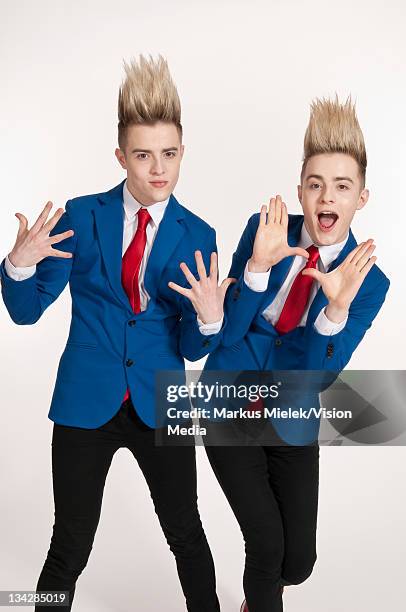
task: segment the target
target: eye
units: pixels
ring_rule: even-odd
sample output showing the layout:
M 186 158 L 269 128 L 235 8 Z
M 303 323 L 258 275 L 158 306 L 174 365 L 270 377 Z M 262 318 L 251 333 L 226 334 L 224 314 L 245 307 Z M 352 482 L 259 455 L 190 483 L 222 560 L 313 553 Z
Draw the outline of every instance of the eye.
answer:
M 343 184 L 339 184 L 338 186 L 341 191 L 347 190 L 350 188 L 347 185 Z
M 136 158 L 142 160 L 143 160 L 147 159 L 147 153 L 137 153 Z
M 171 158 L 177 157 L 176 156 L 176 152 L 174 151 L 166 151 L 164 155 L 165 155 L 165 157 L 170 159 Z
M 322 186 L 318 183 L 311 183 L 310 186 L 311 189 L 316 190 L 320 187 Z

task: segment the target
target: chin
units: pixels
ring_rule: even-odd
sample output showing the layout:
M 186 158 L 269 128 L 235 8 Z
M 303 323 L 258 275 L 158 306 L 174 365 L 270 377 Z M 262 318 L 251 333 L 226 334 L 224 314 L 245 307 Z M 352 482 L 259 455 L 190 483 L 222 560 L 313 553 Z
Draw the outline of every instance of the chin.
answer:
M 149 193 L 150 198 L 154 203 L 161 202 L 169 198 L 171 192 L 172 191 L 167 188 L 163 189 L 153 189 L 153 191 Z

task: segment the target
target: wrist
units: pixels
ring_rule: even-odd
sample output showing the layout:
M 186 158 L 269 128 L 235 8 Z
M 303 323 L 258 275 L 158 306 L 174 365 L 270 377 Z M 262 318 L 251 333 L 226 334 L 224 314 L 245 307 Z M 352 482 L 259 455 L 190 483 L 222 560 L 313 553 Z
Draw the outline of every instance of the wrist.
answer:
M 197 314 L 198 319 L 205 325 L 209 325 L 211 324 L 218 323 L 221 319 L 222 321 L 224 314 L 222 309 L 221 311 L 210 313 L 210 317 L 209 315 L 204 315 L 201 313 L 197 313 Z
M 36 263 L 31 261 L 27 261 L 17 253 L 16 253 L 12 251 L 7 256 L 9 261 L 14 267 L 19 268 L 28 268 L 32 266 L 36 265 Z
M 332 322 L 337 323 L 341 323 L 348 315 L 349 307 L 333 304 L 335 303 L 329 303 L 326 308 L 325 313 L 328 319 Z
M 12 252 L 8 254 L 8 259 L 13 266 L 16 267 L 26 267 L 26 265 L 20 261 L 19 262 L 18 255 L 16 257 L 15 253 Z
M 259 262 L 255 260 L 251 257 L 248 261 L 248 271 L 251 272 L 261 272 L 261 273 L 270 271 L 271 267 L 269 264 L 263 262 Z

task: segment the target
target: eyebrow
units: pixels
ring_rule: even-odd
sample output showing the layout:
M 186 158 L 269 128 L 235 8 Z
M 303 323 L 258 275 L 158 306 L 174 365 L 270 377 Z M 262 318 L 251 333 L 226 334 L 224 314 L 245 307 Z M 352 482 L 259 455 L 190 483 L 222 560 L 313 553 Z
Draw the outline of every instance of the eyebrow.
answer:
M 153 153 L 153 151 L 152 150 L 136 148 L 132 150 L 132 153 L 136 153 L 140 152 L 145 153 Z M 178 147 L 174 146 L 175 147 L 171 147 L 163 149 L 162 150 L 161 152 L 178 151 Z
M 344 177 L 346 176 L 342 177 L 336 177 L 335 176 L 334 181 L 344 181 L 342 180 L 348 181 L 352 183 L 354 183 L 354 181 L 349 177 Z M 316 179 L 320 180 L 324 180 L 322 176 L 320 175 L 313 174 L 306 177 L 306 180 L 309 180 L 313 178 Z

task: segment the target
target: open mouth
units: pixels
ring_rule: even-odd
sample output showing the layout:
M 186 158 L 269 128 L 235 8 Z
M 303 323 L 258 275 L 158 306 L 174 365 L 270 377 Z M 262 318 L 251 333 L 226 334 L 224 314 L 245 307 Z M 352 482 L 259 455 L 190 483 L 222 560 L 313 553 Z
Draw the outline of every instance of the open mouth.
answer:
M 328 211 L 317 214 L 318 219 L 319 227 L 325 232 L 331 231 L 335 225 L 338 219 L 338 215 L 334 212 Z

